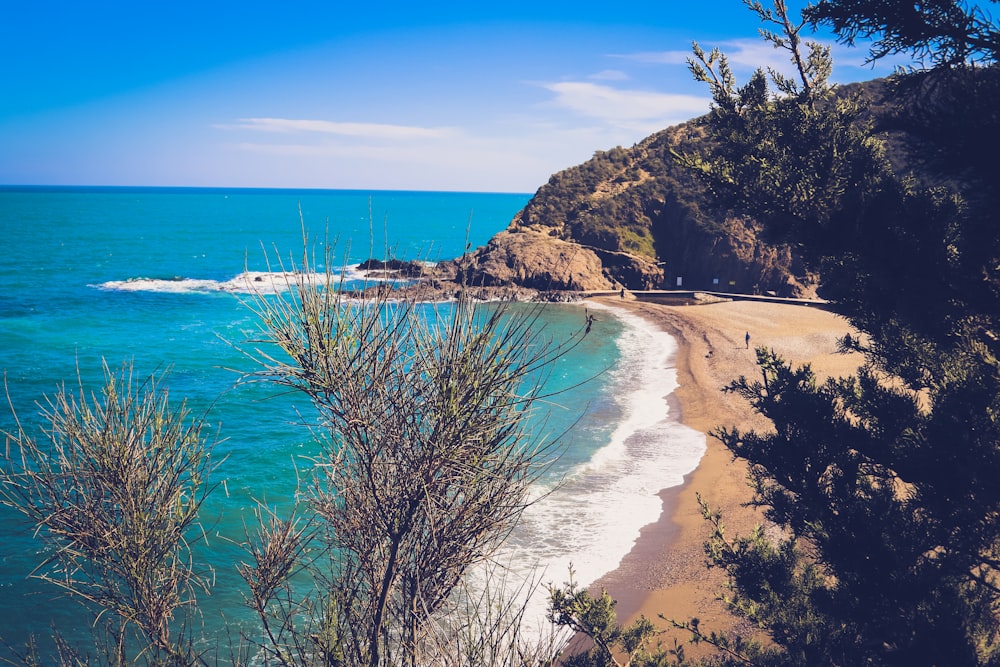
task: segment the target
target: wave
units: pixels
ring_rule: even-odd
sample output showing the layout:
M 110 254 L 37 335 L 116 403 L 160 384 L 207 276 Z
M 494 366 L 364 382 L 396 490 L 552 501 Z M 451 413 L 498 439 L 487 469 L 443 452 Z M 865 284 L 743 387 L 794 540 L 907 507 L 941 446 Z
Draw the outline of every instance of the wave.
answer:
M 204 279 L 183 277 L 165 278 L 136 277 L 123 280 L 108 281 L 92 286 L 103 290 L 125 292 L 194 293 L 210 293 L 217 292 L 238 294 L 261 293 L 270 294 L 292 290 L 303 277 L 311 284 L 322 284 L 329 281 L 334 288 L 344 284 L 353 288 L 369 283 L 400 283 L 409 281 L 389 271 L 371 271 L 358 269 L 358 265 L 352 265 L 328 276 L 324 273 L 270 272 L 247 271 L 227 280 Z
M 571 566 L 577 583 L 585 587 L 616 568 L 632 548 L 643 527 L 658 520 L 663 509 L 659 491 L 683 483 L 683 477 L 697 466 L 705 450 L 705 435 L 680 423 L 668 403 L 668 396 L 678 387 L 673 361 L 677 348 L 674 338 L 637 316 L 608 309 L 613 314 L 623 320 L 626 326 L 618 341 L 622 356 L 609 381 L 609 392 L 616 397 L 619 413 L 614 431 L 586 462 L 577 465 L 546 497 L 530 508 L 512 538 L 511 560 L 530 568 L 544 568 L 543 581 L 559 583 L 567 580 Z M 531 617 L 544 618 L 544 595 L 536 594 L 531 604 Z

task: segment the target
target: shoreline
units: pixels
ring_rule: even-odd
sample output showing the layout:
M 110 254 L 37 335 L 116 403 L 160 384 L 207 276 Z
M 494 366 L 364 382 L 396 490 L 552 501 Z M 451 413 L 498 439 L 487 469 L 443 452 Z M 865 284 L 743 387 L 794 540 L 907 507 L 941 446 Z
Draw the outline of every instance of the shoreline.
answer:
M 760 513 L 742 505 L 751 498 L 745 463 L 736 460 L 710 432 L 719 426 L 766 430 L 769 424 L 738 397 L 723 393 L 720 389 L 740 376 L 757 377 L 755 346 L 766 346 L 796 365 L 811 363 L 820 381 L 827 377 L 852 374 L 862 361 L 860 354 L 836 354 L 836 340 L 851 330 L 847 322 L 836 314 L 813 306 L 735 301 L 698 305 L 667 305 L 599 296 L 593 301 L 638 315 L 670 334 L 676 342 L 677 389 L 667 399 L 681 423 L 705 435 L 706 451 L 697 466 L 679 486 L 664 488 L 658 494 L 662 502 L 660 519 L 644 527 L 631 549 L 616 568 L 593 583 L 590 589 L 598 595 L 603 588 L 617 601 L 618 621 L 624 625 L 643 615 L 668 632 L 659 639 L 668 647 L 674 640 L 685 645 L 690 635 L 670 629 L 669 618 L 682 622 L 697 616 L 707 631 L 745 631 L 740 619 L 731 615 L 718 598 L 723 592 L 724 572 L 707 568 L 702 544 L 710 533 L 697 501 L 699 493 L 713 510 L 721 510 L 730 535 L 744 535 L 763 520 Z M 686 645 L 689 656 L 706 653 L 704 648 Z M 748 350 L 744 338 L 745 332 L 752 334 Z

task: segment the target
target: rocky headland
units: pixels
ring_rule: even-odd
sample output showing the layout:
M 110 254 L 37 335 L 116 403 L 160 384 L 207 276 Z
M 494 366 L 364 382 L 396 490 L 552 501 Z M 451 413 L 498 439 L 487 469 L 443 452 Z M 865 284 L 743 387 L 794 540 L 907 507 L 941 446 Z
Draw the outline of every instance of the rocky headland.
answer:
M 590 160 L 552 175 L 511 222 L 486 245 L 462 257 L 421 268 L 417 290 L 443 296 L 464 286 L 487 298 L 568 300 L 581 293 L 622 290 L 683 290 L 816 298 L 820 277 L 808 269 L 792 247 L 766 239 L 757 221 L 721 209 L 694 173 L 674 159 L 674 153 L 695 154 L 706 148 L 706 139 L 698 119 L 660 131 L 630 147 L 596 152 Z M 875 119 L 889 117 L 884 104 L 884 82 L 876 81 L 840 87 L 841 94 L 860 92 L 869 101 Z M 890 157 L 899 159 L 900 138 L 888 133 Z
M 806 271 L 790 247 L 765 242 L 755 221 L 729 215 L 713 207 L 709 196 L 691 174 L 673 160 L 671 150 L 695 151 L 702 133 L 694 122 L 660 131 L 632 147 L 597 152 L 591 160 L 553 175 L 509 224 L 486 245 L 465 256 L 424 268 L 418 291 L 447 293 L 464 285 L 488 298 L 567 300 L 572 294 L 598 291 L 676 289 L 769 294 L 792 297 L 815 297 L 817 278 Z M 415 275 L 411 267 L 393 267 L 408 277 Z

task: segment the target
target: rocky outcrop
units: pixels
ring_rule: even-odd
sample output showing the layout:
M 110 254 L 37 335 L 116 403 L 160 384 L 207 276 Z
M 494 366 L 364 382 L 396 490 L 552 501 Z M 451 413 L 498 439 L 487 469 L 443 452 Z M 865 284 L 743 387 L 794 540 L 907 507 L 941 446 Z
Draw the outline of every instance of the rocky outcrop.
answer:
M 596 152 L 591 160 L 552 175 L 506 228 L 486 245 L 460 260 L 442 263 L 428 273 L 428 290 L 440 283 L 440 290 L 477 288 L 490 298 L 506 289 L 519 297 L 529 291 L 543 292 L 543 298 L 564 298 L 551 292 L 590 291 L 616 289 L 676 289 L 746 293 L 769 293 L 777 296 L 815 298 L 820 276 L 810 272 L 792 247 L 767 241 L 758 222 L 720 209 L 691 171 L 680 164 L 673 155 L 703 153 L 707 139 L 697 120 L 658 132 L 629 148 L 620 147 Z M 893 116 L 883 81 L 844 85 L 844 94 L 859 93 L 869 101 L 873 119 Z M 886 132 L 888 155 L 901 171 L 911 171 L 905 159 L 905 138 Z
M 601 261 L 603 273 L 616 287 L 625 287 L 636 290 L 658 289 L 664 283 L 664 272 L 660 265 L 650 259 L 618 251 L 606 250 L 598 248 L 590 248 Z
M 394 259 L 382 260 L 371 258 L 358 264 L 357 269 L 365 272 L 369 276 L 382 275 L 395 277 L 414 278 L 419 278 L 425 275 L 426 271 L 426 267 L 423 263 L 414 261 Z
M 456 279 L 468 285 L 489 287 L 513 284 L 542 291 L 549 290 L 593 291 L 614 289 L 615 285 L 604 274 L 602 261 L 594 251 L 579 244 L 569 242 L 531 230 L 502 232 L 494 237 L 488 245 L 456 263 Z

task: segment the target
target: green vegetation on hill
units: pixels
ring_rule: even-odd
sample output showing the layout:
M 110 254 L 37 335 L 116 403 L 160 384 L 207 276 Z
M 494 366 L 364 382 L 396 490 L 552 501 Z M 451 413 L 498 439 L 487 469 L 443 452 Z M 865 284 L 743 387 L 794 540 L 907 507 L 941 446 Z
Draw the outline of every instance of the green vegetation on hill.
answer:
M 657 248 L 657 239 L 664 237 L 665 211 L 669 205 L 673 215 L 689 219 L 708 231 L 717 226 L 713 217 L 702 215 L 697 202 L 703 189 L 689 172 L 679 167 L 669 157 L 671 147 L 689 146 L 684 135 L 694 127 L 682 126 L 660 132 L 629 149 L 617 147 L 607 151 L 598 151 L 590 161 L 554 174 L 539 190 L 523 211 L 522 222 L 526 225 L 552 228 L 561 238 L 609 250 L 628 252 L 654 259 L 663 256 L 665 248 Z

